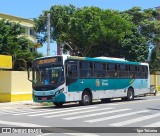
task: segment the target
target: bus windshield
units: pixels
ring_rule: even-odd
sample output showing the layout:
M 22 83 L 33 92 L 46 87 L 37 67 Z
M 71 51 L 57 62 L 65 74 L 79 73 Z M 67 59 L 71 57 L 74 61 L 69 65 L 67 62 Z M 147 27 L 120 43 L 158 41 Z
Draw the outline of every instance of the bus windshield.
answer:
M 36 90 L 37 87 L 39 91 L 41 87 L 45 90 L 52 89 L 62 84 L 63 82 L 64 84 L 64 74 L 63 70 L 64 71 L 62 66 L 54 66 L 50 67 L 44 67 L 33 69 L 33 88 Z

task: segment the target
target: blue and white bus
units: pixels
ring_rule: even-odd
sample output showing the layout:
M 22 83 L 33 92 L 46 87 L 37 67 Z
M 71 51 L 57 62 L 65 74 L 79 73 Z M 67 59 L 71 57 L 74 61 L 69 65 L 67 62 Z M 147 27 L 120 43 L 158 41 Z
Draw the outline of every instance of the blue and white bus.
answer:
M 70 102 L 78 102 L 82 105 L 87 105 L 91 104 L 93 100 L 99 99 L 103 102 L 107 102 L 114 98 L 122 98 L 122 100 L 133 100 L 135 96 L 144 95 L 149 92 L 150 84 L 149 66 L 147 63 L 133 62 L 128 61 L 124 59 L 101 57 L 92 58 L 86 57 L 79 57 L 66 55 L 64 56 L 58 56 L 38 58 L 33 61 L 32 66 L 32 76 L 33 98 L 34 102 L 53 102 L 57 107 L 61 106 L 65 103 Z

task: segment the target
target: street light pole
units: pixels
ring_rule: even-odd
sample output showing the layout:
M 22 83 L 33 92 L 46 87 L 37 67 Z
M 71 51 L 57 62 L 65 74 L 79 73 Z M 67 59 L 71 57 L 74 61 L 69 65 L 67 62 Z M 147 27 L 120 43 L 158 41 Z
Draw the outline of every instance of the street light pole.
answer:
M 48 13 L 47 16 L 47 56 L 50 56 L 50 13 Z

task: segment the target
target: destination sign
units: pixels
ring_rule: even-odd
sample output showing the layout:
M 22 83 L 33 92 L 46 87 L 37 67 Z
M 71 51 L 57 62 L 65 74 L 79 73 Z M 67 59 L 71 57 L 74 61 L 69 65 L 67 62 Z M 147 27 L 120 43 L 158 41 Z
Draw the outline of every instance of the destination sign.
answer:
M 46 58 L 48 59 L 43 59 L 38 61 L 39 66 L 40 65 L 50 63 L 54 63 L 58 61 L 58 58 Z

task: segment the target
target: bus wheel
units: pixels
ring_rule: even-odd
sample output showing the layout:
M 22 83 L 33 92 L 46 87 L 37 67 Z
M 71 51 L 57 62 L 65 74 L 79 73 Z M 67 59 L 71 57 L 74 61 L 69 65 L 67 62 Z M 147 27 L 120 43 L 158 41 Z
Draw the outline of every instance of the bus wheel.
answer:
M 61 102 L 54 102 L 54 105 L 57 107 L 62 107 L 63 103 Z
M 109 98 L 104 98 L 106 99 L 101 99 L 101 102 L 104 103 L 111 102 L 111 99 Z
M 156 96 L 157 95 L 157 91 L 155 91 L 154 96 Z
M 92 100 L 90 93 L 88 91 L 84 91 L 86 92 L 83 92 L 82 97 L 82 99 L 79 103 L 80 105 L 85 106 L 91 104 Z
M 132 88 L 129 88 L 127 92 L 127 100 L 130 101 L 134 99 L 134 92 Z

